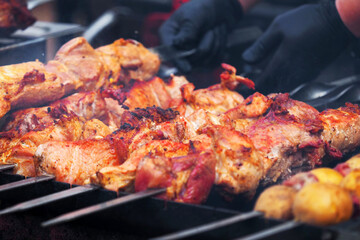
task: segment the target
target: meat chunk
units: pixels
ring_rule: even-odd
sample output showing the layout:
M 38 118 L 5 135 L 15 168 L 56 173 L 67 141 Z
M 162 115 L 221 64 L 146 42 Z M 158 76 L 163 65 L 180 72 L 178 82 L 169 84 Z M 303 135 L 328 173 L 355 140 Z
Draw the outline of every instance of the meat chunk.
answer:
M 358 105 L 347 103 L 345 107 L 342 107 L 338 109 L 331 109 L 325 110 L 320 114 L 320 118 L 323 122 L 324 130 L 322 134 L 322 138 L 325 142 L 327 146 L 327 151 L 330 156 L 334 158 L 341 158 L 344 154 L 354 150 L 360 143 L 360 109 Z
M 16 165 L 14 173 L 20 174 L 26 176 L 36 176 L 36 169 L 34 165 L 33 157 L 35 153 L 38 146 L 43 143 L 53 140 L 63 141 L 68 140 L 76 140 L 81 139 L 82 133 L 83 121 L 76 117 L 71 115 L 69 116 L 65 116 L 55 125 L 50 126 L 40 131 L 31 131 L 22 136 L 18 138 L 14 138 L 9 142 L 7 151 L 4 152 L 1 157 L 1 161 L 8 164 L 15 163 Z
M 111 69 L 111 75 L 110 77 L 112 82 L 120 84 L 126 84 L 132 79 L 147 80 L 155 76 L 158 71 L 160 65 L 160 61 L 159 57 L 155 54 L 149 51 L 140 43 L 133 40 L 129 40 L 119 39 L 113 43 L 102 47 L 97 48 L 96 51 L 101 57 L 103 62 Z
M 123 190 L 133 190 L 136 173 L 138 166 L 142 159 L 151 154 L 168 157 L 179 156 L 186 156 L 189 152 L 189 144 L 180 143 L 174 142 L 167 140 L 150 140 L 134 149 L 129 155 L 127 159 L 122 165 L 115 167 L 107 167 L 102 169 L 93 176 L 92 177 L 92 182 L 100 185 L 106 188 L 114 191 Z
M 268 113 L 264 116 L 253 122 L 245 128 L 244 132 L 251 140 L 256 148 L 262 156 L 265 173 L 264 183 L 273 182 L 291 175 L 291 171 L 299 166 L 311 168 L 320 163 L 324 155 L 324 143 L 321 138 L 322 127 L 321 122 L 317 117 L 319 112 L 307 105 L 298 105 L 296 101 L 289 99 L 288 95 L 279 94 L 273 102 Z M 307 111 L 313 111 L 313 114 L 302 114 Z M 291 111 L 296 107 L 297 111 Z
M 216 166 L 216 177 L 215 184 L 219 186 L 223 190 L 231 194 L 248 193 L 250 196 L 254 194 L 258 185 L 264 174 L 263 165 L 264 164 L 252 142 L 247 136 L 237 131 L 225 126 L 215 126 L 202 130 L 211 136 L 213 140 L 213 147 L 216 154 L 217 161 Z
M 27 1 L 23 0 L 2 0 L 0 3 L 0 28 L 2 32 L 9 33 L 17 29 L 24 29 L 33 24 L 36 20 L 36 19 L 27 8 Z
M 135 191 L 142 191 L 148 188 L 160 188 L 165 187 L 167 188 L 166 199 L 182 202 L 198 204 L 206 201 L 208 195 L 211 189 L 215 179 L 215 171 L 216 159 L 213 150 L 201 153 L 191 153 L 185 156 L 174 157 L 170 158 L 153 156 L 147 156 L 143 158 L 138 167 L 136 175 L 135 186 Z
M 108 166 L 115 166 L 120 164 L 123 157 L 120 150 L 123 146 L 120 141 L 116 142 L 100 140 L 92 139 L 94 140 L 86 140 L 81 142 L 81 144 L 77 144 L 77 142 L 65 141 L 52 141 L 44 143 L 37 148 L 36 155 L 36 166 L 41 171 L 56 176 L 56 180 L 73 184 L 83 184 L 90 176 L 98 171 L 102 168 Z
M 60 79 L 54 74 L 47 71 L 43 63 L 37 62 L 32 62 L 10 65 L 0 67 L 0 118 L 2 118 L 6 113 L 12 109 L 24 108 L 38 105 L 42 103 L 50 102 L 58 99 L 63 96 L 65 92 Z
M 102 51 L 95 51 L 84 38 L 79 37 L 71 40 L 62 46 L 58 51 L 54 59 L 50 61 L 45 65 L 37 61 L 5 66 L 0 67 L 0 119 L 11 110 L 22 108 L 33 107 L 43 105 L 79 91 L 91 91 L 116 85 L 112 75 L 119 71 L 121 72 L 116 74 L 129 74 L 129 78 L 135 78 L 139 80 L 148 79 L 152 77 L 157 71 L 159 66 L 159 60 L 157 56 L 151 53 L 141 45 L 124 40 L 120 40 L 107 47 L 114 50 L 108 54 L 100 54 Z M 109 55 L 114 55 L 116 59 L 121 59 L 122 68 L 118 69 L 119 68 L 105 59 Z M 132 67 L 133 61 L 140 62 L 140 66 Z M 159 94 L 157 98 L 161 99 L 164 94 Z M 157 89 L 153 87 L 153 91 Z

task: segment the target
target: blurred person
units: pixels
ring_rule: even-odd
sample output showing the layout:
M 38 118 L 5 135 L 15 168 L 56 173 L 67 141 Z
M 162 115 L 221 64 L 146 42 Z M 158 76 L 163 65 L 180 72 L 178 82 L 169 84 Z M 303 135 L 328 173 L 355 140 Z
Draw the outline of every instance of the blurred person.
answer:
M 270 88 L 273 91 L 289 91 L 294 87 L 304 82 L 312 80 L 348 46 L 351 41 L 360 38 L 360 0 L 322 0 L 318 3 L 304 5 L 277 16 L 261 37 L 241 55 L 243 60 L 248 63 L 255 64 L 267 59 L 263 72 L 254 80 L 256 84 L 256 90 L 267 94 Z M 176 60 L 175 65 L 183 72 L 189 72 L 193 66 L 220 61 L 225 50 L 228 33 L 234 28 L 236 24 L 251 7 L 260 0 L 193 0 L 184 4 L 161 26 L 159 33 L 163 44 L 172 45 L 179 49 L 196 48 L 196 53 L 189 58 Z

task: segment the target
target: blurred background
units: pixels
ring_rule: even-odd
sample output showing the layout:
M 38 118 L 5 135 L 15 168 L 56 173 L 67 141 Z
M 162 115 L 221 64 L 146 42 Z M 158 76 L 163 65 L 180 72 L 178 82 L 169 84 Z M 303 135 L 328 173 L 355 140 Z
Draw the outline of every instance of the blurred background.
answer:
M 33 25 L 24 30 L 17 31 L 7 38 L 0 40 L 0 65 L 4 65 L 37 59 L 44 61 L 51 60 L 60 46 L 75 36 L 85 36 L 94 48 L 111 43 L 115 40 L 121 38 L 129 38 L 137 40 L 147 47 L 152 47 L 160 45 L 158 30 L 162 23 L 180 6 L 189 0 L 61 0 L 28 0 L 27 4 L 32 14 L 38 20 Z M 242 52 L 256 40 L 266 29 L 276 16 L 300 5 L 318 2 L 315 0 L 264 0 L 255 6 L 239 23 L 233 34 L 229 38 L 228 50 L 223 61 L 237 67 L 238 73 L 254 79 L 259 74 L 266 60 L 255 66 L 245 65 L 241 58 Z M 316 81 L 331 81 L 358 74 L 360 70 L 360 62 L 357 47 L 352 46 L 319 76 Z M 196 87 L 206 87 L 219 81 L 219 73 L 221 69 L 217 66 L 205 66 L 195 69 L 187 75 L 189 80 L 195 82 Z M 163 63 L 160 76 L 166 78 L 170 73 L 182 74 L 170 63 Z

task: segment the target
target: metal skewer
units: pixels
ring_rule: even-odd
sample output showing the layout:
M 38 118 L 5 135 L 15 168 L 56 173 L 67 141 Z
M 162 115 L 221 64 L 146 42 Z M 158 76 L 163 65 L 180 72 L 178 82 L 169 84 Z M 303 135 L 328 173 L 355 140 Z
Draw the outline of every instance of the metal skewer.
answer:
M 0 171 L 3 171 L 12 169 L 17 165 L 13 164 L 2 164 L 4 165 L 0 165 Z
M 237 238 L 236 240 L 252 240 L 261 239 L 289 230 L 299 226 L 303 224 L 301 222 L 289 221 L 264 230 L 262 231 L 257 232 L 253 234 L 248 235 L 244 237 Z
M 33 208 L 48 204 L 59 200 L 78 195 L 98 189 L 99 187 L 92 185 L 83 185 L 85 186 L 80 186 L 65 190 L 55 193 L 44 196 L 20 203 L 8 208 L 4 209 L 0 211 L 0 215 L 23 211 Z
M 34 184 L 41 182 L 53 180 L 55 177 L 56 176 L 47 175 L 43 175 L 41 176 L 29 178 L 22 180 L 6 184 L 0 186 L 0 193 L 3 192 L 14 189 Z
M 244 213 L 233 216 L 232 217 L 217 221 L 199 226 L 181 231 L 166 235 L 150 239 L 153 240 L 167 240 L 180 239 L 198 234 L 216 229 L 242 221 L 253 218 L 258 217 L 263 215 L 263 213 L 255 211 L 251 211 L 253 212 Z
M 125 196 L 101 203 L 88 207 L 84 208 L 68 213 L 61 215 L 60 216 L 50 220 L 46 221 L 41 224 L 44 227 L 46 227 L 54 225 L 71 221 L 79 218 L 85 216 L 111 208 L 123 204 L 137 200 L 157 195 L 165 192 L 166 191 L 165 187 L 164 189 L 150 189 Z

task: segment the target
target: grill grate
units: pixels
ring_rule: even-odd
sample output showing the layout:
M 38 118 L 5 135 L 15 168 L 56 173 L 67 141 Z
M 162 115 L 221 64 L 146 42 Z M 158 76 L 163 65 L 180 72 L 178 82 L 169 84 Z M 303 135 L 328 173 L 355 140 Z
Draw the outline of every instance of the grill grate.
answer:
M 105 230 L 119 236 L 127 236 L 131 239 L 145 239 L 149 238 L 162 239 L 253 239 L 286 239 L 290 237 L 294 239 L 358 239 L 360 235 L 360 220 L 355 218 L 345 223 L 325 228 L 310 226 L 290 221 L 286 222 L 262 218 L 259 212 L 241 213 L 237 210 L 220 208 L 207 205 L 193 205 L 174 202 L 153 198 L 146 198 L 93 213 L 85 217 L 77 219 L 63 225 L 47 228 L 41 228 L 40 223 L 66 213 L 109 201 L 116 201 L 125 196 L 132 196 L 132 194 L 118 193 L 102 189 L 95 191 L 88 191 L 80 195 L 75 194 L 66 198 L 46 204 L 40 204 L 33 209 L 16 215 L 12 214 L 0 217 L 0 221 L 17 216 L 34 216 L 38 219 L 37 224 L 38 232 L 54 231 L 51 229 L 64 228 L 70 232 L 79 228 L 93 233 L 93 237 L 102 235 L 106 236 Z M 54 181 L 46 181 L 31 185 L 27 185 L 17 189 L 10 189 L 5 192 L 0 192 L 1 205 L 2 209 L 24 201 L 70 189 L 71 185 Z M 3 172 L 0 176 L 0 184 L 23 180 L 24 177 Z M 73 189 L 79 188 L 76 185 Z M 2 232 L 3 236 L 7 232 Z

